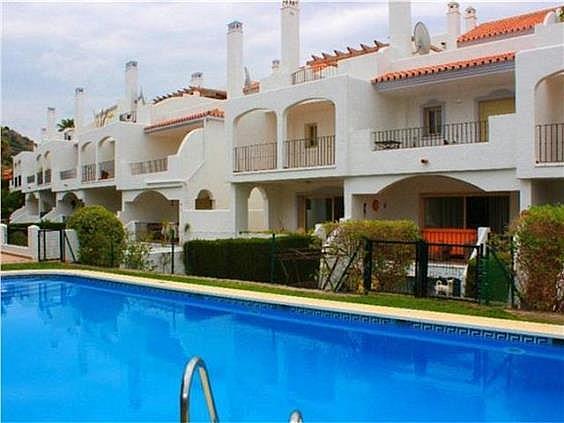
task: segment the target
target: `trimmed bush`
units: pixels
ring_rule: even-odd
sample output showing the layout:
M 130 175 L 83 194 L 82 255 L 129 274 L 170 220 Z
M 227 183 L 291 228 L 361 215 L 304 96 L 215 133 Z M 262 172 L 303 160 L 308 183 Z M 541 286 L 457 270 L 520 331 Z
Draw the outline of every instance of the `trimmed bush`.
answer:
M 86 206 L 75 211 L 68 221 L 67 227 L 76 230 L 80 245 L 80 263 L 104 267 L 114 267 L 121 263 L 125 246 L 125 232 L 121 222 L 112 212 L 101 206 Z
M 287 236 L 276 236 L 274 245 L 271 238 L 265 238 L 205 240 L 197 240 L 189 241 L 184 244 L 184 256 L 186 272 L 191 275 L 261 282 L 271 282 L 271 266 L 274 246 L 274 254 L 290 249 L 301 249 L 310 247 L 313 242 L 313 237 L 305 235 L 289 235 Z M 290 263 L 288 271 L 290 280 L 287 279 L 279 260 L 274 259 L 274 283 L 296 283 L 296 268 Z M 299 263 L 297 267 L 298 276 L 301 281 L 310 281 L 319 267 L 319 260 L 312 260 Z
M 524 212 L 513 226 L 513 231 L 516 236 L 518 251 L 516 259 L 518 265 L 522 305 L 527 309 L 564 312 L 564 205 L 544 205 L 542 206 L 535 206 Z
M 373 240 L 404 241 L 415 241 L 420 238 L 419 227 L 411 220 L 364 220 L 356 221 L 352 220 L 338 223 L 329 223 L 324 226 L 327 233 L 332 233 L 333 241 L 330 251 L 336 256 L 352 255 L 360 244 L 361 248 L 354 265 L 351 269 L 351 275 L 347 289 L 354 291 L 362 290 L 362 278 L 363 240 L 367 238 Z M 373 250 L 373 268 L 372 289 L 378 291 L 412 293 L 413 285 L 407 279 L 408 268 L 415 258 L 415 244 L 395 244 L 375 243 Z

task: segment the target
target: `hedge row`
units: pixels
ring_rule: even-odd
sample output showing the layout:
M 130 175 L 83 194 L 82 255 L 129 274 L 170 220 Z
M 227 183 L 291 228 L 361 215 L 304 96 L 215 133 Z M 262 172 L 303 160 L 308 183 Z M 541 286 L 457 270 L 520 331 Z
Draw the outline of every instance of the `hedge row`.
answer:
M 319 260 L 309 260 L 304 262 L 286 263 L 288 279 L 276 254 L 291 249 L 301 249 L 310 247 L 313 242 L 313 237 L 306 235 L 289 235 L 287 236 L 276 236 L 274 243 L 272 238 L 265 238 L 206 240 L 197 240 L 189 241 L 184 244 L 184 262 L 187 274 L 200 276 L 261 282 L 288 283 L 292 284 L 298 281 L 310 281 L 319 267 Z M 274 272 L 270 269 L 274 260 Z M 274 276 L 271 281 L 271 272 Z

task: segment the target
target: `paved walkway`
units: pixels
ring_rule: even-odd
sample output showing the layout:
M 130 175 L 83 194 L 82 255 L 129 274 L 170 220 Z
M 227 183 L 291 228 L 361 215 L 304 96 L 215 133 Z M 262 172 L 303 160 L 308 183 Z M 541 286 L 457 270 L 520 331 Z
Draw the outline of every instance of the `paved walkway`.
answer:
M 4 264 L 17 263 L 21 263 L 30 262 L 33 261 L 29 258 L 24 257 L 7 253 L 0 251 L 0 262 Z

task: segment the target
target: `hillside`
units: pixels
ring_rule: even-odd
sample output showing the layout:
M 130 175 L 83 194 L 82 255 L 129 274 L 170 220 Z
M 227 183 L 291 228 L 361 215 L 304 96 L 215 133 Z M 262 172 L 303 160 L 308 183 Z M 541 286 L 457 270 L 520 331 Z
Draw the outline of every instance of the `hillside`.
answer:
M 22 151 L 29 151 L 33 149 L 34 142 L 30 139 L 20 134 L 16 131 L 4 125 L 1 129 L 1 161 L 2 167 L 10 167 L 12 162 L 12 157 Z

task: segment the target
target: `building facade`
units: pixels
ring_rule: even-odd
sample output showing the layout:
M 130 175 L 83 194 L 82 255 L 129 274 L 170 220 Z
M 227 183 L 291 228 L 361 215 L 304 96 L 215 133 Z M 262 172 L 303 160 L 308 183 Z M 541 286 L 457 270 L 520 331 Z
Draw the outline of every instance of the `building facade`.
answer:
M 92 122 L 84 124 L 84 89 L 75 92 L 75 129 L 56 133 L 54 110 L 49 108 L 45 136 L 34 152 L 21 153 L 14 158 L 12 188 L 26 193 L 26 205 L 12 215 L 11 221 L 64 220 L 79 204 L 101 204 L 114 211 L 132 232 L 158 232 L 161 222 L 172 222 L 178 229 L 178 238 L 234 236 L 256 230 L 312 230 L 317 223 L 341 219 L 411 219 L 418 223 L 428 237 L 448 229 L 465 242 L 482 226 L 501 233 L 519 212 L 535 204 L 564 202 L 564 26 L 560 9 L 547 9 L 478 24 L 476 10 L 470 6 L 464 11 L 453 1 L 446 6 L 445 33 L 430 36 L 421 23 L 413 25 L 409 1 L 389 1 L 389 39 L 314 56 L 304 64 L 300 63 L 300 13 L 298 0 L 281 1 L 281 58 L 272 62 L 272 73 L 259 81 L 252 81 L 245 72 L 243 52 L 243 23 L 234 20 L 227 28 L 227 91 L 204 88 L 201 73 L 194 73 L 189 86 L 146 103 L 138 91 L 136 62 L 127 63 L 125 73 L 125 92 L 121 101 L 97 114 Z

